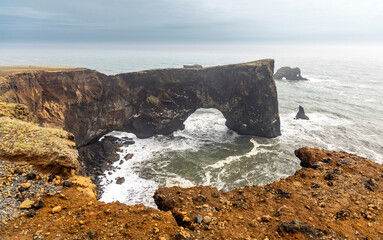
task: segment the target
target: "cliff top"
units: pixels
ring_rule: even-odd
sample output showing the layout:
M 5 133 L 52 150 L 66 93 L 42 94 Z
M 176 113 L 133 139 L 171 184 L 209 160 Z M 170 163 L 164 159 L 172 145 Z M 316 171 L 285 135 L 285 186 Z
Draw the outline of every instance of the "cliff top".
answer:
M 42 66 L 24 65 L 15 65 L 11 66 L 0 66 L 0 76 L 3 76 L 11 74 L 24 72 L 35 71 L 42 71 L 40 70 L 47 71 L 70 71 L 79 70 L 83 70 L 86 68 L 78 68 L 66 66 Z
M 77 151 L 74 149 L 75 145 L 73 135 L 63 130 L 51 128 L 45 128 L 33 123 L 35 119 L 30 113 L 25 105 L 0 102 L 0 160 L 9 160 L 14 161 L 23 160 L 49 172 L 54 172 L 67 173 L 72 169 L 78 169 L 79 165 L 77 158 Z
M 51 72 L 60 71 L 76 71 L 87 70 L 87 68 L 79 68 L 67 66 L 46 66 L 24 65 L 11 65 L 9 66 L 0 66 L 0 76 L 4 76 L 12 74 L 19 73 L 35 71 L 47 71 Z M 230 64 L 214 66 L 209 67 L 197 68 L 171 68 L 155 69 L 151 69 L 139 71 L 137 72 L 146 72 L 154 70 L 162 70 L 167 69 L 165 70 L 175 69 L 190 70 L 195 71 L 212 68 L 217 68 L 237 66 L 245 65 L 250 66 L 257 66 L 269 64 L 275 60 L 273 59 L 261 59 L 263 60 L 258 60 L 249 62 L 234 64 Z M 120 73 L 123 74 L 125 73 Z

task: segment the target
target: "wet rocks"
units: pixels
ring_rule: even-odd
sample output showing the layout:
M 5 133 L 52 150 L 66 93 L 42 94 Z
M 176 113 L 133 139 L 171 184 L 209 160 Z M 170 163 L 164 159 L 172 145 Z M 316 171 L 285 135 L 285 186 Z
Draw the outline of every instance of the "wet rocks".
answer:
M 274 75 L 274 78 L 277 79 L 295 80 L 309 80 L 301 76 L 301 71 L 298 67 L 294 68 L 288 67 L 280 67 L 282 68 L 278 69 Z
M 126 160 L 130 160 L 133 156 L 133 154 L 128 154 L 126 155 L 125 155 L 124 159 Z
M 295 118 L 293 118 L 297 120 L 298 119 L 309 120 L 309 117 L 306 115 L 305 114 L 304 108 L 300 105 L 299 104 L 299 109 L 298 113 L 297 113 Z
M 123 177 L 118 177 L 114 180 L 116 180 L 116 184 L 121 184 L 125 182 L 125 178 Z
M 78 161 L 82 163 L 84 167 L 81 172 L 83 175 L 90 176 L 92 180 L 97 186 L 99 189 L 98 194 L 99 198 L 103 192 L 99 177 L 104 175 L 106 171 L 114 171 L 113 163 L 121 159 L 117 153 L 119 148 L 123 146 L 127 146 L 135 142 L 130 138 L 119 138 L 111 136 L 105 136 L 102 140 L 79 148 L 78 147 L 79 155 Z M 133 154 L 127 154 L 126 158 L 127 157 L 133 157 Z

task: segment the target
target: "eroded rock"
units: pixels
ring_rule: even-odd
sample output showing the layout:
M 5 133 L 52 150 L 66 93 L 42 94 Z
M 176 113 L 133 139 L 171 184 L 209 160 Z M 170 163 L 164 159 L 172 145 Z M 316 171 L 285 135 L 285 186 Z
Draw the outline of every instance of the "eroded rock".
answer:
M 304 109 L 300 104 L 299 106 L 299 110 L 297 114 L 296 115 L 295 119 L 298 119 L 309 120 L 309 118 L 305 113 Z
M 108 76 L 93 70 L 83 69 L 75 69 L 63 71 L 34 71 L 7 75 L 2 77 L 3 86 L 0 90 L 0 101 L 23 103 L 37 117 L 39 122 L 65 129 L 74 134 L 77 146 L 82 146 L 94 142 L 102 136 L 114 130 L 131 132 L 142 138 L 148 137 L 159 134 L 169 134 L 184 127 L 183 123 L 197 108 L 215 108 L 221 111 L 226 119 L 226 125 L 231 129 L 241 134 L 245 134 L 271 138 L 280 135 L 280 124 L 276 86 L 272 76 L 274 65 L 274 60 L 268 59 L 253 62 L 197 69 L 166 69 L 152 70 Z
M 281 68 L 277 70 L 278 71 L 274 74 L 274 78 L 277 79 L 295 80 L 309 80 L 301 76 L 301 71 L 298 67 L 294 68 L 288 67 L 281 67 Z
M 383 191 L 380 183 L 383 170 L 383 166 L 360 157 L 343 152 L 333 152 L 309 148 L 296 149 L 296 156 L 300 159 L 302 168 L 292 176 L 264 186 L 250 186 L 225 192 L 209 186 L 203 186 L 187 188 L 174 187 L 157 189 L 154 198 L 159 209 L 172 212 L 174 216 L 182 212 L 182 219 L 190 218 L 196 220 L 182 225 L 190 234 L 193 239 L 203 239 L 207 237 L 214 239 L 256 238 L 257 239 L 343 239 L 347 236 L 353 236 L 357 230 L 360 237 L 371 239 L 383 237 L 383 225 L 382 210 L 374 203 L 381 203 Z M 200 216 L 198 222 L 196 216 Z M 347 164 L 343 163 L 346 158 Z

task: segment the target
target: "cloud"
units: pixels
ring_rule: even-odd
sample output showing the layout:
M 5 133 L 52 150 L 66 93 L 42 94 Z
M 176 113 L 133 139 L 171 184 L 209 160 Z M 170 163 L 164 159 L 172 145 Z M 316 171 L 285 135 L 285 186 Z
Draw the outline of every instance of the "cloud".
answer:
M 10 6 L 8 7 L 1 7 L 0 10 L 0 15 L 7 16 L 35 19 L 45 19 L 54 18 L 55 16 L 56 15 L 49 12 L 41 11 L 36 9 L 23 7 L 14 7 Z
M 306 0 L 190 0 L 186 1 L 172 0 L 84 0 L 75 2 L 64 0 L 53 1 L 49 0 L 2 0 L 0 4 L 0 30 L 4 33 L 0 40 L 35 40 L 44 39 L 55 40 L 66 39 L 68 34 L 72 36 L 73 41 L 90 41 L 95 39 L 102 41 L 187 41 L 191 39 L 203 41 L 222 41 L 241 40 L 245 41 L 264 40 L 282 41 L 287 39 L 291 40 L 312 39 L 357 39 L 366 35 L 370 39 L 382 39 L 383 33 L 383 22 L 380 16 L 383 11 L 383 3 L 377 0 L 371 0 L 363 2 L 355 0 L 324 0 L 320 1 Z

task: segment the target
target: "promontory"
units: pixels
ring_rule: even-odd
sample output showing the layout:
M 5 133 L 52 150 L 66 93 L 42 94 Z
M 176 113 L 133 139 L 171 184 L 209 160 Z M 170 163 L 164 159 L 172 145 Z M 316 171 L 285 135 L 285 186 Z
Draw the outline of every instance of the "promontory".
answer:
M 37 67 L 27 71 L 19 67 L 6 69 L 0 79 L 0 101 L 23 104 L 37 117 L 39 123 L 45 126 L 62 128 L 74 134 L 77 146 L 81 146 L 96 140 L 105 134 L 114 130 L 131 132 L 142 138 L 148 137 L 158 134 L 169 134 L 184 127 L 183 123 L 197 108 L 215 108 L 221 111 L 226 119 L 227 127 L 241 134 L 245 134 L 271 138 L 280 135 L 280 124 L 276 86 L 273 78 L 274 60 L 269 59 L 252 62 L 204 68 L 157 69 L 109 76 L 93 70 L 78 68 L 51 68 L 42 70 Z

